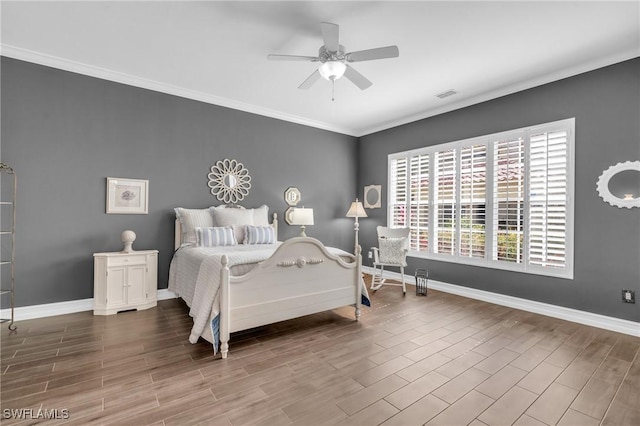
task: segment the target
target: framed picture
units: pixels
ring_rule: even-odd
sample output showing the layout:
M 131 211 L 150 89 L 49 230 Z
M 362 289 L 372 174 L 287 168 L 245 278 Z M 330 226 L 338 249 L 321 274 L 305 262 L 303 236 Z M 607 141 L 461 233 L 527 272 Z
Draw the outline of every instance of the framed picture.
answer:
M 123 178 L 107 177 L 106 200 L 106 214 L 148 214 L 148 180 Z
M 381 208 L 381 192 L 382 188 L 381 185 L 370 185 L 364 187 L 364 207 L 370 209 Z

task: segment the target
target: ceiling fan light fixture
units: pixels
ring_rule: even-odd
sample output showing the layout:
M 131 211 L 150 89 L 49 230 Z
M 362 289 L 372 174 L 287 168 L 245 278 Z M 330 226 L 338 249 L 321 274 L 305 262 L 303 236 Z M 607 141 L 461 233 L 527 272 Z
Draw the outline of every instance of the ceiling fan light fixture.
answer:
M 343 76 L 346 70 L 346 64 L 341 61 L 327 61 L 321 64 L 318 70 L 321 76 L 327 80 L 332 81 L 336 80 Z
M 319 67 L 310 74 L 298 88 L 305 90 L 309 88 L 322 77 L 332 83 L 333 88 L 336 80 L 343 76 L 361 90 L 365 90 L 372 85 L 370 81 L 347 63 L 369 61 L 390 58 L 395 58 L 399 56 L 399 50 L 397 46 L 389 46 L 357 51 L 347 52 L 343 45 L 339 44 L 339 25 L 321 21 L 321 30 L 324 43 L 318 50 L 318 56 L 283 55 L 279 54 L 268 54 L 267 59 L 273 61 L 306 61 L 319 63 Z

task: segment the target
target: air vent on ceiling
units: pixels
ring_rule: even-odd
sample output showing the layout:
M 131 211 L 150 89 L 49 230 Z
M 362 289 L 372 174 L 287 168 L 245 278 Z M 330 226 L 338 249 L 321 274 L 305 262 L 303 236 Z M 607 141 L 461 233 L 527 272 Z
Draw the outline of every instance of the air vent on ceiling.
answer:
M 435 96 L 441 99 L 454 95 L 458 93 L 456 90 L 452 89 L 451 89 L 444 92 L 438 94 Z

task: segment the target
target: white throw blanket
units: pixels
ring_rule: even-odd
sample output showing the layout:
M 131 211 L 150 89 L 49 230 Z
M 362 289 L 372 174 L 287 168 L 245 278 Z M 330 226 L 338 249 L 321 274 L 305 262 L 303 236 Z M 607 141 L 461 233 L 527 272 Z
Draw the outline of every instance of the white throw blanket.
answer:
M 220 314 L 220 281 L 222 268 L 221 259 L 223 255 L 227 255 L 232 275 L 241 275 L 247 273 L 258 263 L 269 258 L 281 243 L 269 245 L 240 245 L 229 247 L 216 247 L 212 248 L 194 247 L 185 247 L 178 250 L 175 254 L 170 266 L 169 289 L 184 299 L 190 309 L 189 313 L 194 322 L 189 338 L 190 343 L 196 343 L 201 336 L 213 344 L 217 350 L 217 340 L 214 319 Z M 343 256 L 353 259 L 352 255 L 340 249 L 326 247 L 332 255 Z M 362 282 L 363 296 L 368 300 L 366 288 Z
M 212 341 L 207 325 L 211 324 L 211 319 L 219 314 L 219 293 L 221 272 L 222 268 L 221 261 L 222 256 L 226 254 L 229 260 L 229 266 L 234 275 L 241 275 L 247 272 L 260 262 L 271 256 L 279 244 L 255 246 L 241 245 L 230 247 L 214 247 L 210 248 L 198 247 L 183 247 L 176 252 L 170 266 L 169 289 L 184 300 L 191 309 L 189 313 L 194 320 L 194 324 L 189 339 L 190 343 L 196 343 L 200 336 Z

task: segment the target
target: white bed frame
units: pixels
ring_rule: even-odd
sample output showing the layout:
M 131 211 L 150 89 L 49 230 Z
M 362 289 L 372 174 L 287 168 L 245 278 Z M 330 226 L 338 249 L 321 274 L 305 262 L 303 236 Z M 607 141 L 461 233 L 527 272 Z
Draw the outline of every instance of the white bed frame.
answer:
M 355 320 L 360 320 L 362 289 L 361 255 L 359 246 L 354 262 L 348 263 L 328 252 L 324 245 L 316 239 L 308 237 L 295 237 L 283 242 L 271 257 L 260 263 L 247 274 L 240 276 L 231 276 L 227 256 L 222 256 L 222 264 L 220 296 L 220 349 L 222 358 L 227 358 L 230 333 L 329 310 L 349 305 L 355 305 Z M 180 244 L 180 222 L 176 219 L 176 249 Z M 272 226 L 275 226 L 277 236 L 277 217 L 274 213 Z

